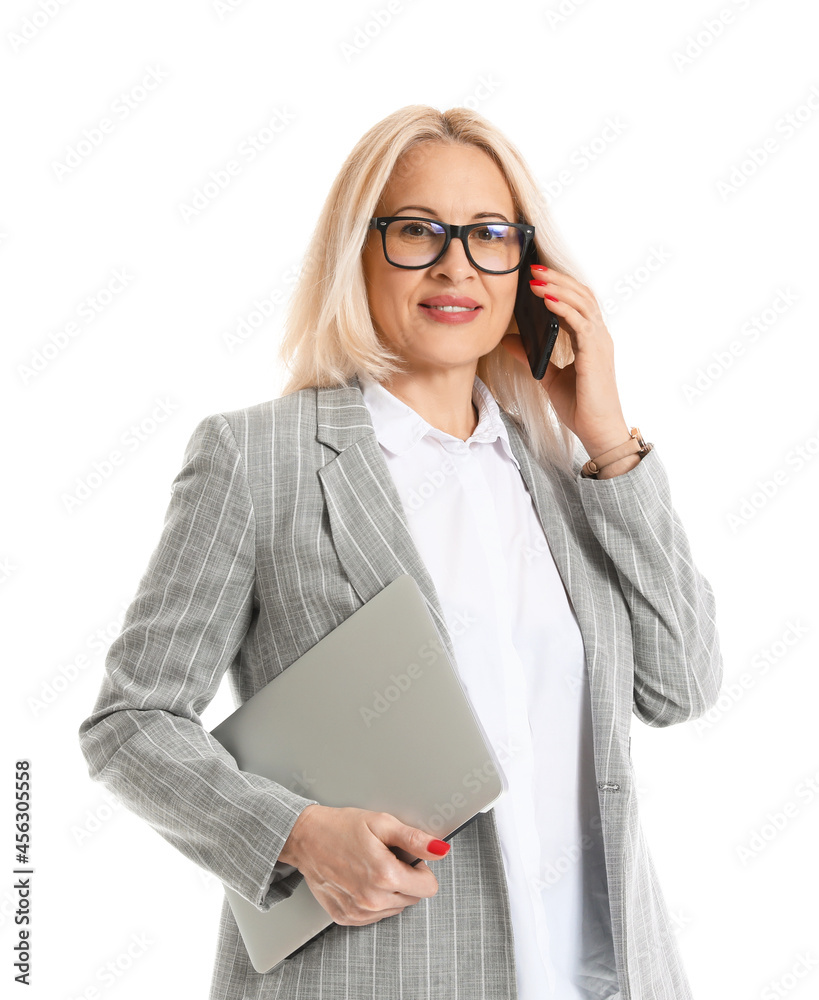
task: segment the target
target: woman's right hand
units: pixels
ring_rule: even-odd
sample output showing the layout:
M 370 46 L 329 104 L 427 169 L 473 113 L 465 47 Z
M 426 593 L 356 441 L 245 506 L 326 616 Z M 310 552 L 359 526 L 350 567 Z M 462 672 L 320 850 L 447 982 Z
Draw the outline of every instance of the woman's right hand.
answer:
M 277 860 L 299 868 L 313 895 L 336 924 L 362 926 L 402 912 L 404 908 L 437 893 L 439 883 L 423 858 L 434 859 L 443 856 L 427 850 L 434 838 L 421 830 L 404 824 L 391 814 L 352 807 L 328 807 L 311 803 L 300 813 Z M 423 859 L 414 866 L 402 861 L 390 850 L 390 846 L 402 848 L 414 857 Z

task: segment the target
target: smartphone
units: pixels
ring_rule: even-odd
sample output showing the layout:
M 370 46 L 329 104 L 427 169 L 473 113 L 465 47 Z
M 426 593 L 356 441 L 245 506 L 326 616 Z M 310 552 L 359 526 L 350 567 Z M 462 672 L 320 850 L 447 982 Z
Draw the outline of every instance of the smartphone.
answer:
M 533 377 L 539 380 L 543 378 L 559 332 L 559 318 L 547 308 L 544 301 L 533 293 L 529 284 L 531 277 L 530 265 L 539 263 L 536 247 L 532 241 L 520 268 L 514 315 L 527 356 Z

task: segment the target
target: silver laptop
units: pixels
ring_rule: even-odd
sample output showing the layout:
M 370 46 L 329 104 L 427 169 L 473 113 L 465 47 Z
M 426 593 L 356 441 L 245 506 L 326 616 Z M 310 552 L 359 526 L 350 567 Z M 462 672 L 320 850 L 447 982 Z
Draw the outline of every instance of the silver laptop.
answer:
M 480 813 L 488 811 L 508 786 L 501 766 L 472 707 L 466 691 L 442 643 L 427 604 L 414 578 L 406 573 L 393 581 L 211 731 L 244 771 L 262 775 L 326 806 L 350 806 L 385 812 L 442 840 L 450 838 Z M 333 922 L 303 879 L 292 895 L 263 912 L 229 886 L 224 889 L 255 971 L 265 973 L 312 941 Z M 394 845 L 396 856 L 412 865 L 420 860 Z

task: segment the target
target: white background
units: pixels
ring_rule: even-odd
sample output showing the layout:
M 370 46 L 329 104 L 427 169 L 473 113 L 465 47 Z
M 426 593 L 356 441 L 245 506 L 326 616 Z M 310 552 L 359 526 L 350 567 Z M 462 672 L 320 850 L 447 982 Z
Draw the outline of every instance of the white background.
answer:
M 819 68 L 816 61 L 817 11 L 811 0 L 689 3 L 444 3 L 420 0 L 219 6 L 204 2 L 13 1 L 1 13 L 2 173 L 0 260 L 3 294 L 4 517 L 0 551 L 6 671 L 11 681 L 0 781 L 4 828 L 0 906 L 3 995 L 13 984 L 13 772 L 16 759 L 29 758 L 33 774 L 33 976 L 28 998 L 208 996 L 222 888 L 89 779 L 76 734 L 99 690 L 105 655 L 156 542 L 187 441 L 202 416 L 276 397 L 284 380 L 274 364 L 282 307 L 232 351 L 224 339 L 263 297 L 285 293 L 332 181 L 354 143 L 373 124 L 404 104 L 474 105 L 517 143 L 550 198 L 554 222 L 607 312 L 624 412 L 659 449 L 697 564 L 715 589 L 725 670 L 724 696 L 706 720 L 657 731 L 634 720 L 632 749 L 642 818 L 697 1000 L 817 996 L 819 950 L 815 902 L 819 759 L 816 738 L 816 498 L 819 481 L 819 414 L 816 391 Z M 280 111 L 294 118 L 199 214 L 185 221 L 180 208 Z M 70 511 L 65 501 L 115 448 L 126 458 Z M 69 170 L 58 168 L 105 116 L 116 125 Z M 235 708 L 224 686 L 203 717 L 210 729 Z M 91 312 L 117 271 L 128 283 L 107 305 Z M 123 120 L 111 113 L 124 92 L 136 105 Z M 142 423 L 144 440 L 131 451 L 128 428 Z M 150 92 L 138 88 L 151 71 L 162 79 Z M 280 237 L 301 226 L 298 246 Z M 55 342 L 72 320 L 77 334 Z

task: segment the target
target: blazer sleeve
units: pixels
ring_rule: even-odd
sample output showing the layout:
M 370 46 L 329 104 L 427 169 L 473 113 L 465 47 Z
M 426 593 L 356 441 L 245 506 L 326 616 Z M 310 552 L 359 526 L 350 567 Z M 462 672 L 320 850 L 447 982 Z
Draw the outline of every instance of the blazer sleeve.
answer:
M 255 519 L 244 462 L 229 425 L 218 413 L 199 422 L 187 446 L 183 468 L 173 482 L 162 534 L 125 616 L 122 631 L 108 650 L 101 689 L 91 715 L 80 724 L 78 739 L 92 779 L 99 781 L 179 851 L 264 911 L 292 894 L 304 876 L 296 869 L 276 861 L 300 812 L 315 801 L 298 795 L 272 780 L 239 770 L 233 757 L 202 726 L 200 713 L 210 703 L 228 666 L 241 663 L 243 639 L 255 613 Z
M 634 656 L 634 714 L 647 725 L 662 727 L 698 718 L 716 703 L 722 682 L 723 666 L 716 623 L 715 597 L 710 584 L 694 565 L 687 537 L 671 501 L 667 475 L 655 446 L 632 470 L 610 479 L 599 480 L 582 477 L 578 469 L 588 456 L 576 457 L 576 480 L 588 523 L 615 567 L 631 615 Z

